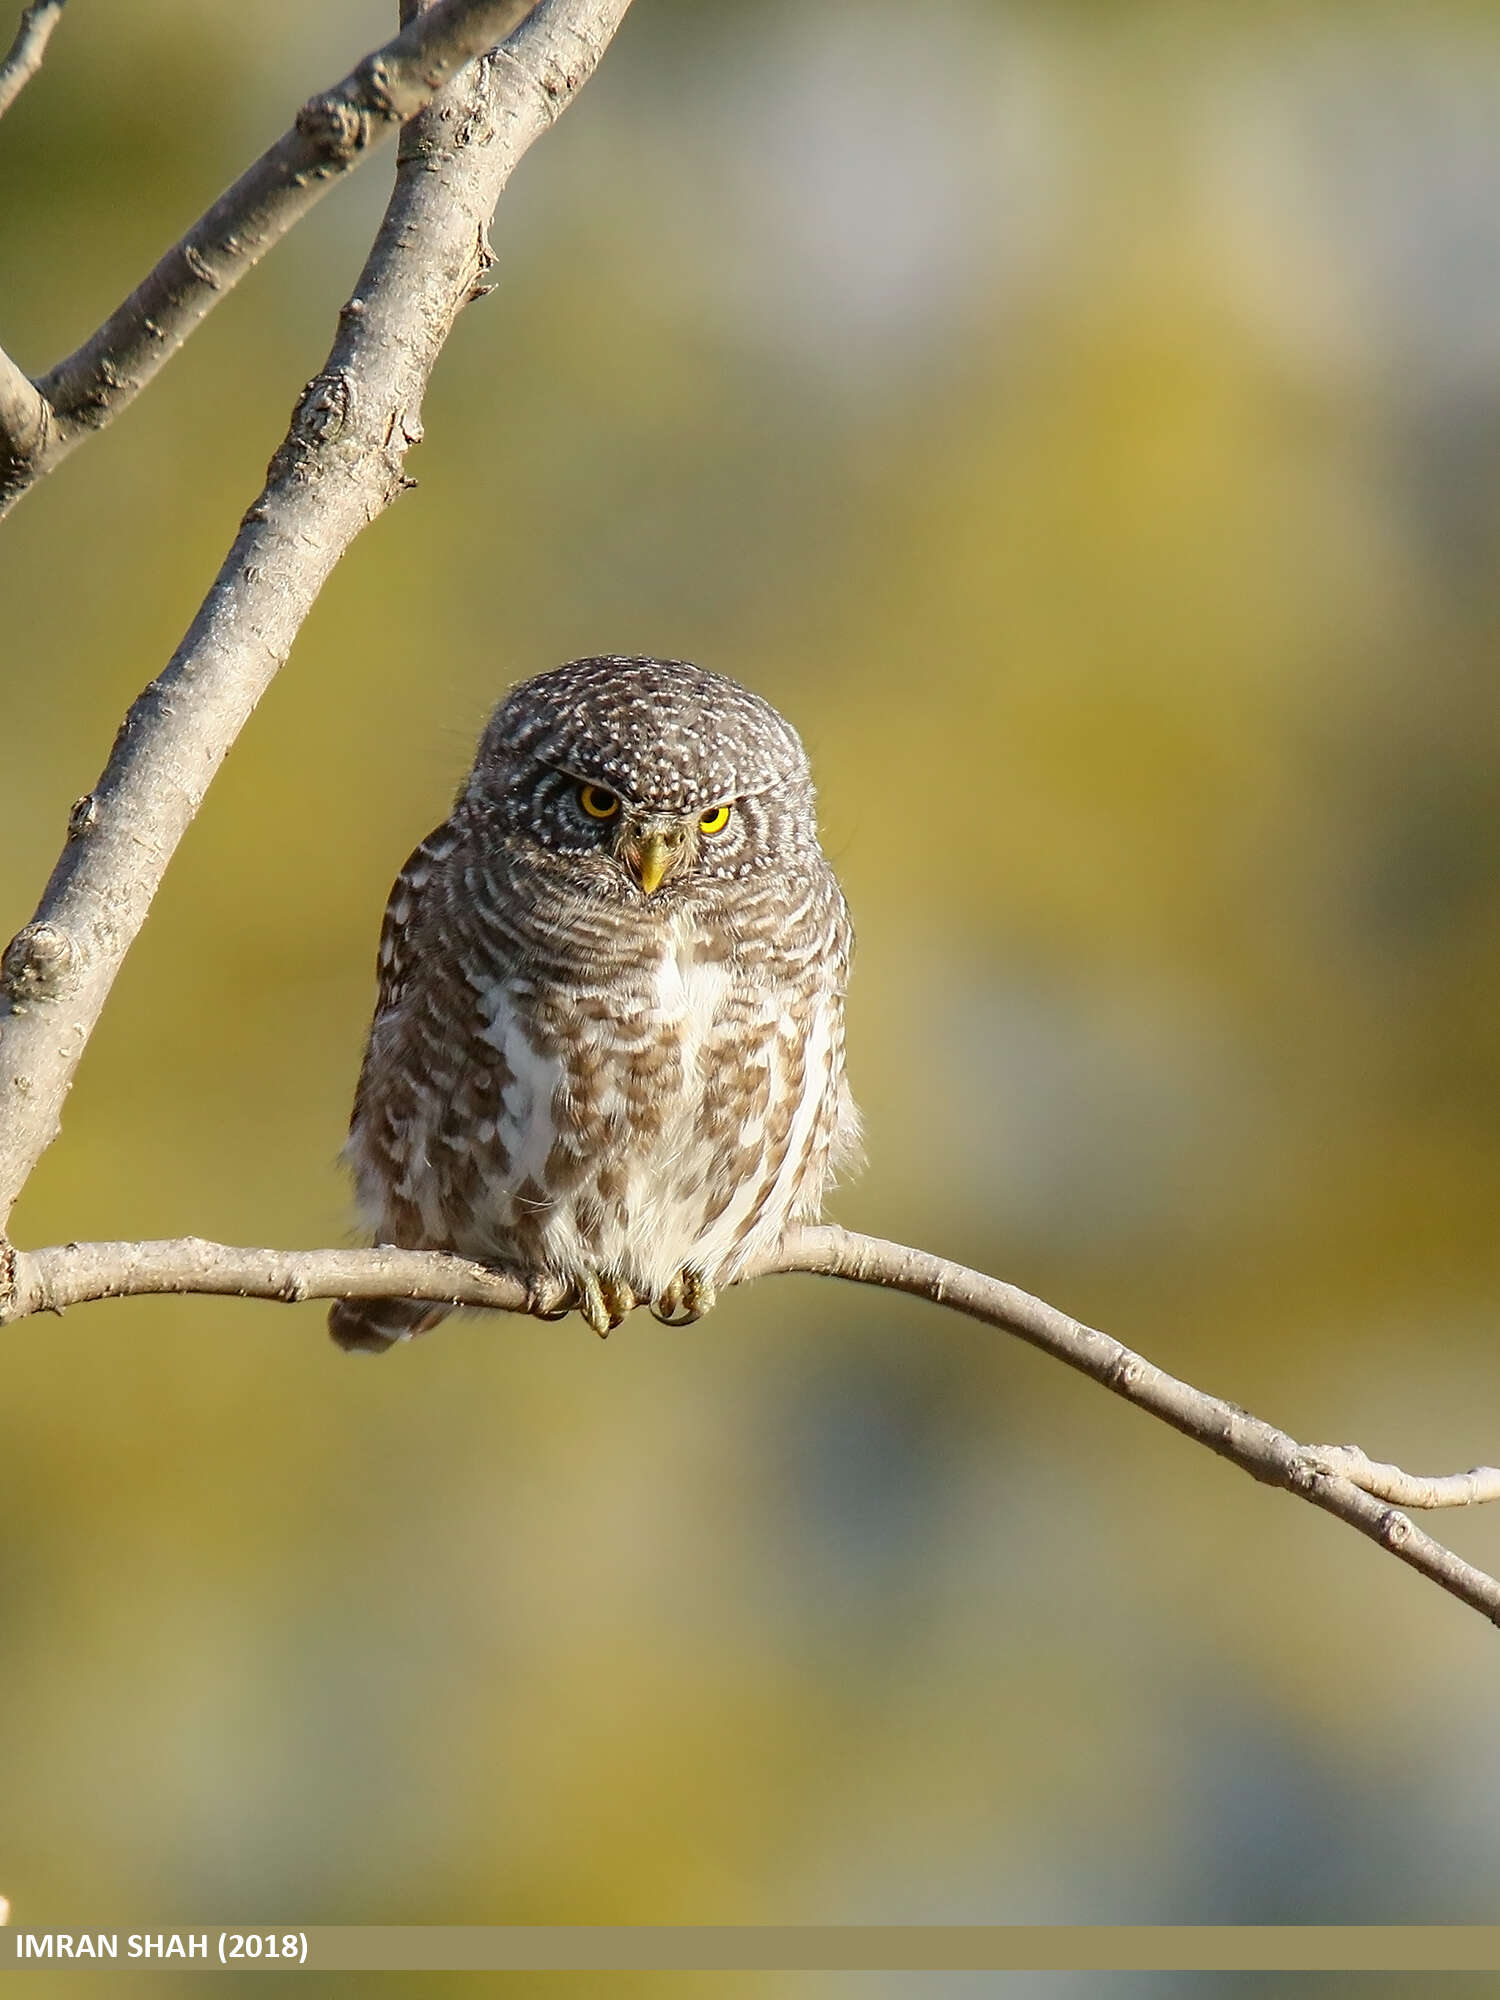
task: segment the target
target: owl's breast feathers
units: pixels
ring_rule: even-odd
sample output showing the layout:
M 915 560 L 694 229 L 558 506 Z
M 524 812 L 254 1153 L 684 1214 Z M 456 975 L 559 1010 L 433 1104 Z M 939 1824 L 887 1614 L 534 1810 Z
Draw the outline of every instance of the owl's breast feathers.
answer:
M 381 1240 L 437 1248 L 570 1281 L 588 1269 L 617 1274 L 644 1297 L 656 1297 L 685 1266 L 720 1284 L 775 1247 L 792 1221 L 816 1216 L 829 1178 L 854 1136 L 843 1074 L 842 990 L 848 922 L 831 878 L 773 925 L 756 926 L 752 949 L 715 907 L 678 906 L 672 914 L 595 912 L 575 951 L 547 911 L 532 944 L 521 923 L 497 924 L 488 900 L 475 896 L 476 869 L 451 821 L 418 849 L 393 890 L 381 952 L 381 998 L 347 1147 L 367 1220 Z
M 828 1176 L 832 1121 L 838 1117 L 842 1038 L 836 997 L 792 993 L 762 965 L 739 963 L 719 935 L 681 917 L 655 936 L 632 964 L 616 966 L 607 980 L 573 986 L 494 980 L 480 991 L 484 1038 L 510 1077 L 500 1138 L 510 1164 L 503 1191 L 484 1223 L 500 1234 L 485 1253 L 570 1277 L 590 1268 L 616 1273 L 646 1298 L 657 1296 L 686 1265 L 720 1284 L 778 1241 L 793 1215 L 815 1212 Z

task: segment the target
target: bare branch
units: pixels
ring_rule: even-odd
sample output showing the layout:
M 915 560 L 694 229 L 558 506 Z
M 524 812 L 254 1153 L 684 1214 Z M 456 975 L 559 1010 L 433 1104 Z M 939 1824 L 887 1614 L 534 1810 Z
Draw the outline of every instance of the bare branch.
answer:
M 325 580 L 349 544 L 405 487 L 404 454 L 421 436 L 420 405 L 431 367 L 488 262 L 485 227 L 512 168 L 590 76 L 630 0 L 547 0 L 506 48 L 474 66 L 447 89 L 398 171 L 396 188 L 326 364 L 303 394 L 284 442 L 207 598 L 169 665 L 129 710 L 98 786 L 73 808 L 68 840 L 34 918 L 6 948 L 0 971 L 0 1230 L 36 1161 L 55 1135 L 64 1096 L 120 965 L 150 906 L 165 869 L 226 753 L 284 661 Z
M 94 1300 L 127 1296 L 193 1294 L 245 1297 L 285 1303 L 317 1299 L 400 1296 L 515 1312 L 525 1308 L 525 1288 L 518 1280 L 469 1261 L 436 1253 L 389 1248 L 294 1251 L 235 1247 L 188 1236 L 160 1241 L 75 1243 L 31 1252 L 12 1251 L 10 1273 L 0 1264 L 0 1325 Z
M 23 11 L 16 36 L 9 51 L 0 65 L 0 117 L 4 116 L 26 85 L 40 69 L 48 42 L 61 17 L 66 0 L 33 0 Z
M 1456 1492 L 1459 1482 L 1477 1481 L 1472 1499 L 1500 1497 L 1500 1475 L 1489 1469 L 1439 1480 L 1417 1480 L 1390 1466 L 1372 1464 L 1356 1447 L 1309 1447 L 1231 1404 L 1172 1377 L 1106 1334 L 1091 1329 L 1020 1289 L 925 1252 L 829 1226 L 800 1229 L 777 1256 L 746 1276 L 799 1272 L 840 1278 L 909 1293 L 1020 1337 L 1252 1474 L 1335 1515 L 1463 1602 L 1500 1625 L 1500 1583 L 1439 1544 L 1388 1503 L 1387 1487 L 1411 1504 L 1455 1504 L 1414 1495 Z M 292 1252 L 235 1248 L 191 1238 L 165 1242 L 73 1244 L 26 1253 L 11 1251 L 9 1272 L 0 1266 L 0 1325 L 98 1298 L 161 1293 L 212 1293 L 280 1300 L 398 1296 L 515 1311 L 525 1307 L 521 1282 L 460 1259 L 392 1249 Z
M 111 421 L 159 371 L 212 308 L 321 197 L 384 137 L 430 102 L 444 84 L 474 58 L 497 45 L 534 11 L 538 0 L 439 0 L 381 48 L 366 57 L 339 84 L 304 103 L 292 127 L 237 180 L 166 254 L 124 302 L 84 344 L 37 381 L 52 418 L 38 439 L 12 430 L 0 400 L 0 515 L 83 439 Z
M 46 400 L 36 386 L 7 353 L 0 349 L 0 486 L 7 460 L 41 461 L 45 456 L 51 429 L 51 410 Z
M 1172 1377 L 1109 1336 L 1089 1328 L 1017 1288 L 923 1252 L 831 1227 L 801 1230 L 777 1262 L 777 1268 L 842 1277 L 893 1288 L 947 1306 L 1022 1338 L 1214 1451 L 1264 1483 L 1276 1485 L 1339 1517 L 1492 1621 L 1500 1624 L 1500 1582 L 1453 1554 L 1383 1500 L 1379 1476 L 1397 1469 L 1374 1466 L 1376 1492 L 1363 1490 L 1353 1460 L 1331 1469 L 1324 1456 L 1235 1406 Z
M 1485 1504 L 1500 1499 L 1500 1468 L 1481 1466 L 1462 1473 L 1439 1476 L 1412 1475 L 1393 1464 L 1371 1461 L 1357 1445 L 1305 1446 L 1304 1455 L 1321 1470 L 1349 1480 L 1366 1492 L 1401 1506 L 1430 1510 Z

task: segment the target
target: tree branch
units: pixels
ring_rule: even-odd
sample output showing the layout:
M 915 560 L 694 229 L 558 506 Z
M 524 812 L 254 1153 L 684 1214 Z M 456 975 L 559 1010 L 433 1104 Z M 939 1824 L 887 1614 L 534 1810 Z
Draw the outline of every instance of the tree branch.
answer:
M 398 164 L 397 185 L 327 361 L 301 397 L 288 434 L 204 604 L 165 671 L 147 687 L 127 715 L 100 783 L 73 807 L 66 845 L 34 917 L 0 957 L 0 1232 L 32 1168 L 57 1131 L 62 1102 L 123 958 L 144 920 L 168 862 L 230 747 L 284 661 L 324 581 L 351 542 L 405 487 L 404 453 L 421 438 L 420 405 L 428 376 L 459 312 L 490 262 L 484 230 L 516 162 L 590 76 L 630 0 L 546 0 L 512 42 L 451 84 Z
M 1425 1480 L 1368 1460 L 1356 1446 L 1306 1446 L 1237 1407 L 1172 1377 L 1117 1341 L 1009 1284 L 919 1250 L 827 1225 L 797 1230 L 779 1254 L 746 1275 L 751 1279 L 785 1272 L 822 1275 L 902 1291 L 1018 1336 L 1250 1473 L 1338 1517 L 1491 1621 L 1500 1625 L 1500 1582 L 1456 1556 L 1387 1503 L 1394 1495 L 1409 1505 L 1439 1507 L 1500 1497 L 1500 1468 Z M 295 1252 L 241 1248 L 189 1238 L 141 1243 L 77 1243 L 29 1252 L 10 1251 L 0 1267 L 0 1325 L 99 1298 L 154 1294 L 208 1293 L 293 1302 L 317 1299 L 396 1296 L 512 1311 L 524 1310 L 526 1290 L 519 1280 L 455 1257 L 389 1248 Z
M 61 17 L 66 0 L 34 0 L 23 11 L 16 36 L 0 67 L 0 117 L 4 116 L 26 85 L 40 69 L 48 42 Z
M 21 463 L 41 464 L 45 460 L 52 426 L 52 412 L 41 392 L 7 353 L 0 349 L 0 513 L 3 509 L 4 482 L 7 467 Z
M 1483 1466 L 1450 1475 L 1427 1477 L 1409 1474 L 1396 1465 L 1370 1460 L 1360 1448 L 1351 1444 L 1305 1447 L 1306 1455 L 1321 1471 L 1346 1478 L 1366 1492 L 1397 1505 L 1432 1510 L 1483 1504 L 1500 1499 L 1500 1468 Z
M 292 126 L 202 216 L 93 335 L 34 384 L 50 419 L 41 427 L 14 427 L 5 398 L 0 395 L 0 516 L 80 441 L 111 421 L 148 383 L 213 307 L 321 197 L 332 183 L 359 163 L 377 142 L 429 103 L 448 79 L 512 32 L 537 7 L 537 0 L 441 0 L 364 59 L 339 84 L 304 103 Z
M 124 1296 L 195 1294 L 252 1298 L 285 1303 L 322 1299 L 400 1296 L 509 1311 L 525 1309 L 526 1288 L 516 1279 L 470 1261 L 437 1253 L 390 1248 L 289 1251 L 239 1247 L 189 1237 L 156 1241 L 75 1243 L 27 1252 L 12 1249 L 0 1264 L 0 1327 L 41 1312 L 61 1312 L 79 1303 Z

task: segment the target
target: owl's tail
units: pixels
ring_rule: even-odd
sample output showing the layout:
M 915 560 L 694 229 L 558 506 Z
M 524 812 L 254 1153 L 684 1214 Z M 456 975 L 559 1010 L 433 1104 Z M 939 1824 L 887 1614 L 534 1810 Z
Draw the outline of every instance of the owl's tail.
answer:
M 336 1344 L 346 1351 L 385 1353 L 395 1343 L 425 1333 L 442 1321 L 454 1309 L 450 1306 L 411 1299 L 381 1298 L 336 1301 L 329 1314 L 329 1331 Z

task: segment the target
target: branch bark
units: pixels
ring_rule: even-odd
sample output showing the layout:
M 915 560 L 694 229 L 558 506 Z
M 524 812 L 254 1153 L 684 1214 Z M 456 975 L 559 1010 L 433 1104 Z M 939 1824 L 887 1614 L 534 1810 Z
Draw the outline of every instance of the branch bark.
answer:
M 18 30 L 11 47 L 0 66 L 0 117 L 4 116 L 26 85 L 40 69 L 49 39 L 61 18 L 65 0 L 34 0 L 23 11 Z
M 359 163 L 380 140 L 428 104 L 449 79 L 516 29 L 535 9 L 539 0 L 441 0 L 364 59 L 338 85 L 307 100 L 290 128 L 217 200 L 86 342 L 29 387 L 45 413 L 41 423 L 5 395 L 0 373 L 0 516 L 79 442 L 114 419 L 176 352 L 204 317 L 339 178 Z
M 1112 1338 L 1011 1285 L 925 1252 L 830 1225 L 796 1231 L 778 1256 L 746 1275 L 748 1279 L 790 1272 L 829 1276 L 907 1293 L 1017 1336 L 1223 1457 L 1263 1483 L 1274 1485 L 1336 1516 L 1483 1616 L 1500 1625 L 1500 1582 L 1443 1547 L 1389 1503 L 1394 1493 L 1410 1506 L 1440 1507 L 1500 1497 L 1500 1468 L 1425 1480 L 1370 1460 L 1355 1446 L 1307 1446 L 1243 1410 L 1171 1376 Z M 519 1280 L 458 1258 L 389 1248 L 295 1252 L 240 1248 L 190 1238 L 142 1243 L 78 1243 L 30 1252 L 10 1251 L 0 1270 L 0 1326 L 90 1300 L 133 1295 L 203 1293 L 296 1302 L 312 1299 L 397 1296 L 511 1311 L 525 1310 L 525 1290 Z
M 420 406 L 428 376 L 459 312 L 489 266 L 486 224 L 516 162 L 587 81 L 630 0 L 547 0 L 505 48 L 484 58 L 448 87 L 402 149 L 395 190 L 326 364 L 304 392 L 283 444 L 200 611 L 166 669 L 131 707 L 99 784 L 73 807 L 68 840 L 34 917 L 0 957 L 0 1233 L 30 1172 L 58 1130 L 62 1102 L 126 952 L 144 920 L 168 862 L 222 761 L 278 670 L 329 573 L 352 541 L 405 487 L 404 453 L 421 438 Z
M 5 480 L 9 468 L 25 463 L 42 464 L 46 459 L 51 427 L 51 409 L 41 392 L 8 353 L 0 348 L 0 512 L 4 511 Z

